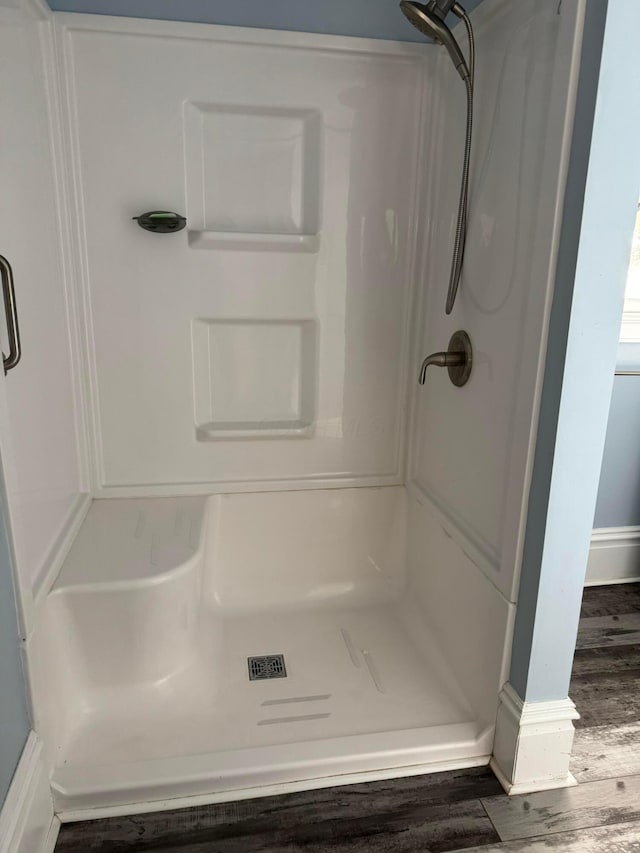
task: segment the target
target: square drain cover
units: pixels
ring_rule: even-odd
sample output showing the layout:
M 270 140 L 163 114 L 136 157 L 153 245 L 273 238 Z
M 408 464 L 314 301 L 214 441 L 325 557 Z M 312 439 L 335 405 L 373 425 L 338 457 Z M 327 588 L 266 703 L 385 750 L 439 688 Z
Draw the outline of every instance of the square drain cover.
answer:
M 279 654 L 277 655 L 272 655 L 249 657 L 248 659 L 249 680 L 261 680 L 287 677 L 284 655 Z

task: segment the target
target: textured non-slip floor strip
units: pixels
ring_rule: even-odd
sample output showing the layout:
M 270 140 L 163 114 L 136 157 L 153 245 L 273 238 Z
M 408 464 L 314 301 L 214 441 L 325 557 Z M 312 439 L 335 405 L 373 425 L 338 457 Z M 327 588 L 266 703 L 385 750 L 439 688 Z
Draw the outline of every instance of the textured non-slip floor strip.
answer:
M 262 707 L 311 702 L 324 701 L 331 698 L 331 694 L 322 694 L 316 695 L 266 700 L 261 703 Z
M 263 719 L 258 721 L 257 725 L 261 726 L 265 725 L 282 724 L 301 722 L 324 719 L 331 717 L 330 713 L 317 713 L 315 714 L 311 714 Z

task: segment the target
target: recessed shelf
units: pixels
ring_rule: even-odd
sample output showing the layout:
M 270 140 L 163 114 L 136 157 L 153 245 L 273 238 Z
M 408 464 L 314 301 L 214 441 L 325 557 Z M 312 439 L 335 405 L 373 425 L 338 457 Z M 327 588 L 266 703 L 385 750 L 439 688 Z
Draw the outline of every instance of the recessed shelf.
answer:
M 248 421 L 238 422 L 213 422 L 199 425 L 196 430 L 198 440 L 203 441 L 238 439 L 293 438 L 299 437 L 304 438 L 309 437 L 313 434 L 314 426 L 313 422 L 298 421 L 277 421 L 256 423 Z
M 186 103 L 184 114 L 184 130 L 186 165 L 187 212 L 190 229 L 189 246 L 198 249 L 316 252 L 318 248 L 322 119 L 318 110 L 197 103 Z
M 307 252 L 314 253 L 318 251 L 320 239 L 319 234 L 296 234 L 250 233 L 219 231 L 203 231 L 189 230 L 189 245 L 195 249 L 227 249 L 251 251 L 272 251 Z
M 316 344 L 316 325 L 314 320 L 198 319 L 192 323 L 196 437 L 198 441 L 245 439 L 304 438 L 312 436 L 315 428 Z

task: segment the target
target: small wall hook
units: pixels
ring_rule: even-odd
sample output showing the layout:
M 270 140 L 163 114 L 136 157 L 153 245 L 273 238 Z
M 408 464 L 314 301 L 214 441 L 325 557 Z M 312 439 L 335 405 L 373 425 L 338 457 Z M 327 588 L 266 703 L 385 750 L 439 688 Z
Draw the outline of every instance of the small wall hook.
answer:
M 155 233 L 172 233 L 180 231 L 185 228 L 187 221 L 185 217 L 175 212 L 163 211 L 151 211 L 132 218 L 139 223 L 138 224 L 142 229 Z

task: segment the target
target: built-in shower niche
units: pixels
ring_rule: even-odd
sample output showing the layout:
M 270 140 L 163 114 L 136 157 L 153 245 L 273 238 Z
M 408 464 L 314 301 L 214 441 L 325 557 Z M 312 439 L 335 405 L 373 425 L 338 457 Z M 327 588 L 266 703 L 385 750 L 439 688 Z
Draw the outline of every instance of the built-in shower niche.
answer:
M 315 110 L 229 106 L 195 103 L 186 103 L 184 119 L 189 245 L 197 249 L 225 249 L 273 251 L 318 251 L 321 137 L 321 115 Z
M 192 324 L 195 419 L 197 440 L 311 437 L 314 431 L 316 398 L 316 323 L 312 320 L 234 320 L 196 319 Z

